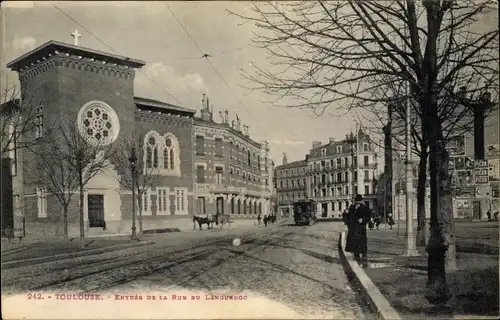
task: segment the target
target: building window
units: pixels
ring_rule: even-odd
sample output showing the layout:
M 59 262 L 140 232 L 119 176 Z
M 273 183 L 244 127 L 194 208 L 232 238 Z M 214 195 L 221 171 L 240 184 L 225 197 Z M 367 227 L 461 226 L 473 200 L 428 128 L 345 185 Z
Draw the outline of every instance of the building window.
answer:
M 354 186 L 354 194 L 358 194 L 358 187 L 356 186 Z
M 363 145 L 363 150 L 366 151 L 370 151 L 368 149 L 368 145 L 369 144 L 365 143 Z
M 234 214 L 235 212 L 235 200 L 233 196 L 230 201 L 231 210 L 231 214 Z
M 41 106 L 36 108 L 35 119 L 35 130 L 36 138 L 41 138 L 43 135 L 43 107 Z
M 187 188 L 176 188 L 175 191 L 175 213 L 178 214 L 187 214 Z
M 251 153 L 249 149 L 247 152 L 247 165 L 250 166 L 251 166 Z
M 343 173 L 339 172 L 337 174 L 337 182 L 341 182 L 342 180 L 342 174 Z
M 364 156 L 364 166 L 368 166 L 369 164 L 369 157 L 368 156 Z
M 197 179 L 197 183 L 205 183 L 205 167 L 202 165 L 198 165 L 197 168 L 197 173 L 196 177 Z
M 202 215 L 206 214 L 205 203 L 205 197 L 198 197 L 197 200 L 197 206 L 198 214 Z
M 354 182 L 357 182 L 358 178 L 358 173 L 356 169 L 354 172 L 354 177 L 353 178 Z
M 260 155 L 257 155 L 257 165 L 259 170 L 261 167 L 261 162 L 260 164 L 261 158 L 260 160 Z
M 223 157 L 223 140 L 220 138 L 215 138 L 215 156 L 222 157 Z
M 337 153 L 340 154 L 342 150 L 341 151 L 341 146 L 337 146 Z
M 326 197 L 326 188 L 322 188 L 322 197 Z
M 369 185 L 365 185 L 364 187 L 364 191 L 365 195 L 366 195 L 370 194 Z
M 219 184 L 223 184 L 223 168 L 221 167 L 216 167 L 216 183 Z
M 247 210 L 247 201 L 245 198 L 243 201 L 243 214 L 246 214 Z
M 163 152 L 164 169 L 174 170 L 175 168 L 175 163 L 174 146 L 171 138 L 169 137 L 168 136 L 165 140 L 164 153 Z
M 369 181 L 370 180 L 369 176 L 369 172 L 370 171 L 366 170 L 364 172 L 364 179 L 365 181 Z
M 237 204 L 237 209 L 238 209 L 237 213 L 240 214 L 241 214 L 241 201 L 242 200 L 238 199 Z
M 178 140 L 172 133 L 166 133 L 165 135 L 161 135 L 154 131 L 152 131 L 145 135 L 144 146 L 145 146 L 144 155 L 144 160 L 145 165 L 144 168 L 145 174 L 149 174 L 151 172 L 146 172 L 147 169 L 154 169 L 154 174 L 163 174 L 170 175 L 173 173 L 180 175 L 180 157 Z
M 168 189 L 158 188 L 157 191 L 157 213 L 158 215 L 163 214 L 169 214 L 169 210 L 168 199 L 169 196 Z
M 196 154 L 199 155 L 205 155 L 204 148 L 204 137 L 202 136 L 196 136 Z
M 147 141 L 147 145 L 146 166 L 149 169 L 154 168 L 158 168 L 158 148 L 156 138 L 152 136 L 150 136 Z
M 151 215 L 151 194 L 149 188 L 148 190 L 144 190 L 141 196 L 140 207 L 141 211 L 143 215 Z
M 326 156 L 326 149 L 321 149 L 321 156 L 324 157 Z
M 37 188 L 37 198 L 38 218 L 47 218 L 47 206 L 46 191 L 45 187 L 41 187 Z
M 349 180 L 349 174 L 347 170 L 345 173 L 345 181 L 348 182 Z
M 357 156 L 353 156 L 353 166 L 357 166 L 358 165 L 358 161 Z
M 337 195 L 339 196 L 343 195 L 342 190 L 342 188 L 341 187 L 337 187 Z

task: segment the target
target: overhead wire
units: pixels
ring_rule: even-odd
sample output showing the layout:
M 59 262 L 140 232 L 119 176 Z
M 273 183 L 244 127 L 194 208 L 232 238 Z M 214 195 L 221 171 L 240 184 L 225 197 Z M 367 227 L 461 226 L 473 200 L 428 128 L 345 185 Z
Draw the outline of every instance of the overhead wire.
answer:
M 56 5 L 52 3 L 51 3 L 54 7 L 69 19 L 71 20 L 84 30 L 91 35 L 96 39 L 102 44 L 115 53 L 121 55 L 117 51 L 91 31 L 78 21 L 69 14 Z M 146 77 L 154 84 L 160 89 L 168 95 L 175 101 L 182 106 L 182 103 L 172 94 L 168 91 L 162 86 L 158 84 L 155 80 L 143 71 L 140 69 L 137 70 L 140 72 Z

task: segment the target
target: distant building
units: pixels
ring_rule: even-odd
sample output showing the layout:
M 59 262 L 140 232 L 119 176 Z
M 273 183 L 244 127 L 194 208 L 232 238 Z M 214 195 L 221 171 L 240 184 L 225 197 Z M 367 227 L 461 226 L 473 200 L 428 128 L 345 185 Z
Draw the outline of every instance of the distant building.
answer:
M 194 187 L 195 205 L 194 214 L 231 214 L 236 218 L 255 217 L 259 214 L 266 214 L 272 211 L 273 171 L 273 163 L 269 156 L 269 148 L 267 142 L 259 143 L 251 139 L 247 127 L 242 125 L 238 117 L 229 124 L 228 112 L 220 112 L 220 122 L 215 122 L 213 118 L 213 108 L 209 103 L 209 99 L 204 95 L 202 101 L 201 117 L 195 118 L 193 128 L 193 140 L 195 144 L 194 161 Z
M 355 194 L 361 194 L 366 204 L 373 210 L 376 206 L 375 182 L 378 175 L 377 154 L 375 147 L 369 136 L 360 129 L 357 134 L 357 142 L 354 146 L 354 155 L 351 154 L 351 146 L 347 139 L 337 141 L 331 137 L 327 145 L 317 141 L 313 141 L 308 162 L 307 192 L 310 198 L 321 204 L 321 217 L 335 217 L 340 218 L 343 211 L 347 210 Z M 354 190 L 351 188 L 354 181 Z
M 296 201 L 308 199 L 307 190 L 307 154 L 305 159 L 288 163 L 286 155 L 284 153 L 282 165 L 276 167 L 276 193 L 278 205 L 278 210 L 282 216 L 292 216 L 292 204 Z

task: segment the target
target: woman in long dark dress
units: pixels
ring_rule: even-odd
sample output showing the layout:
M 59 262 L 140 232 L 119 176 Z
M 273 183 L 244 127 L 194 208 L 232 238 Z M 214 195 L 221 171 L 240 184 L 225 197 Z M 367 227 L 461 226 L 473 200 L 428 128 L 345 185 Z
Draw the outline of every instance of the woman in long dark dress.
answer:
M 348 224 L 348 231 L 346 245 L 346 251 L 353 253 L 355 258 L 359 261 L 362 255 L 363 262 L 367 260 L 367 237 L 366 226 L 371 217 L 369 209 L 362 202 L 362 196 L 358 194 L 355 198 L 355 204 L 351 205 L 347 216 Z

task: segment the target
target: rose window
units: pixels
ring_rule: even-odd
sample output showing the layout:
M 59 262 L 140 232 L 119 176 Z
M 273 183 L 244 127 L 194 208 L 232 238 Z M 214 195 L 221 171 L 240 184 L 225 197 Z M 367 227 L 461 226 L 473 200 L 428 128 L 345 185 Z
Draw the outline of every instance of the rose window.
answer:
M 94 101 L 83 106 L 78 115 L 78 122 L 80 125 L 80 131 L 87 141 L 94 144 L 106 145 L 111 143 L 116 140 L 119 132 L 119 123 L 117 115 L 110 106 L 102 102 Z

